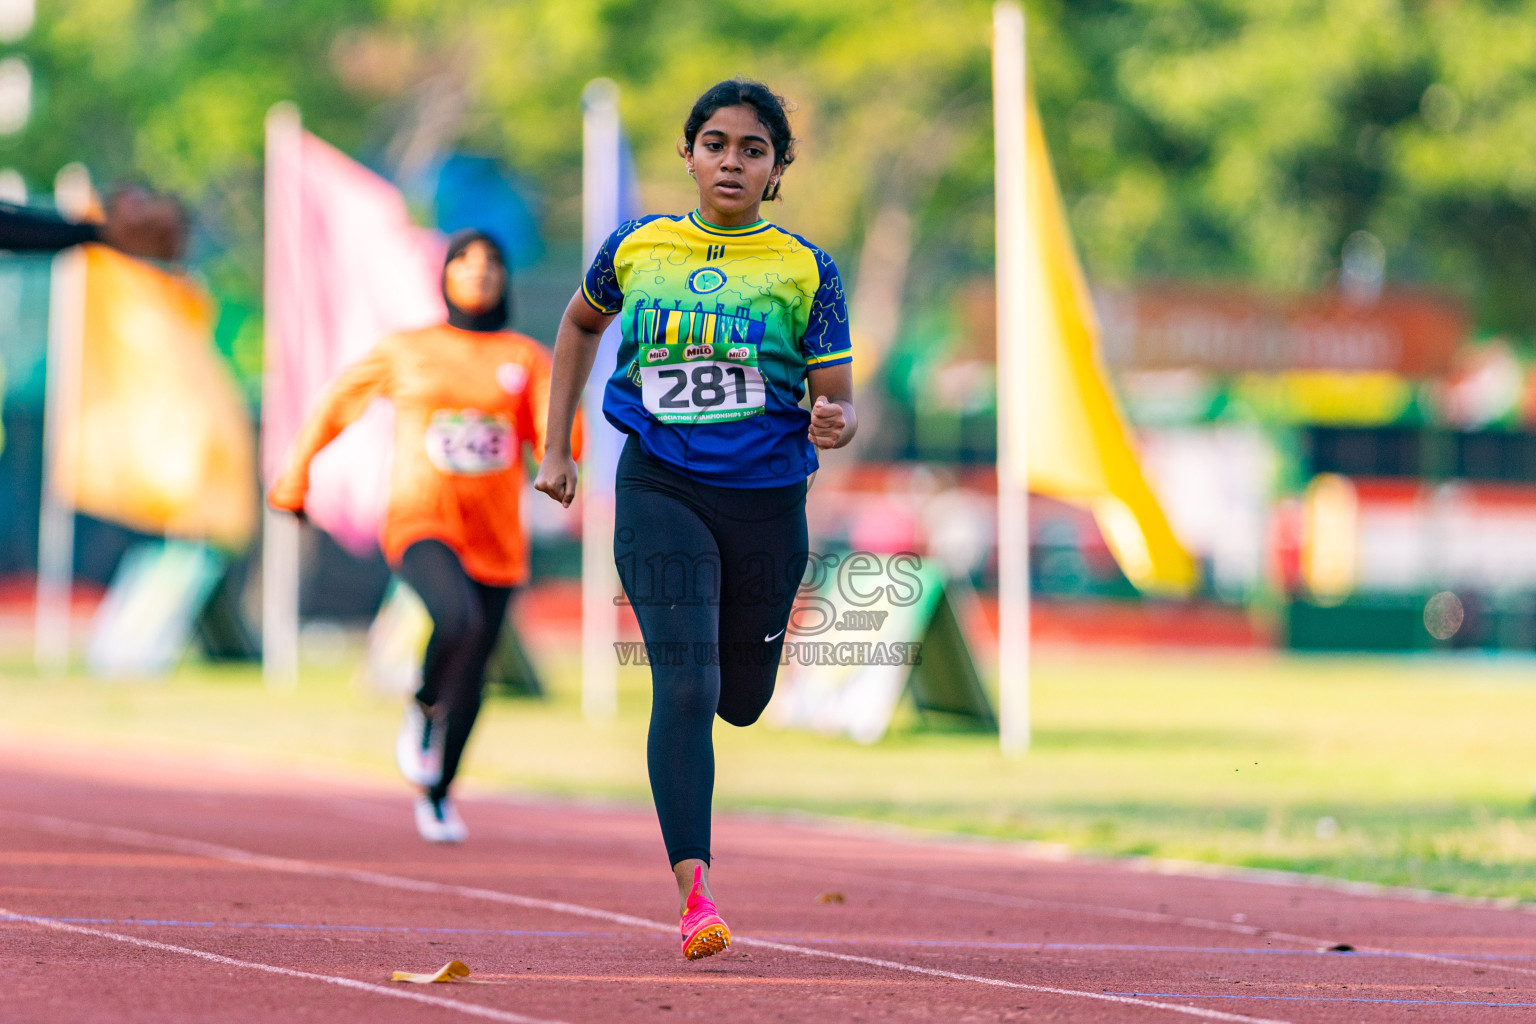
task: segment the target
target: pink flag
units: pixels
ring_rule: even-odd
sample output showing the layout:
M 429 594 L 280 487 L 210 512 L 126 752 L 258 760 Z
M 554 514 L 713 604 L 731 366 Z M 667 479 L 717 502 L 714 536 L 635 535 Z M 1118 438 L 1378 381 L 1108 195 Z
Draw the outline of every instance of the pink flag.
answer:
M 262 469 L 268 487 L 283 470 L 296 435 L 320 393 L 338 373 L 390 333 L 442 321 L 447 316 L 439 285 L 445 243 L 440 235 L 413 225 L 401 194 L 388 182 L 295 124 L 293 130 L 276 134 L 268 147 L 266 179 L 267 227 L 265 263 L 266 344 L 262 416 Z M 311 520 L 358 555 L 375 549 L 387 501 L 393 434 L 393 410 L 382 400 L 339 436 L 312 464 L 306 510 Z

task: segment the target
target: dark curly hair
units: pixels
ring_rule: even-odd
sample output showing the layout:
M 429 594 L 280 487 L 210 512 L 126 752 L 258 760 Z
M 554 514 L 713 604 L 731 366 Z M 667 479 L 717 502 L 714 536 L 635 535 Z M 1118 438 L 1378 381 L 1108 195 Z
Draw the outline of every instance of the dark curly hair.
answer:
M 796 141 L 792 135 L 784 99 L 762 82 L 738 77 L 717 83 L 697 99 L 685 123 L 682 151 L 686 156 L 692 154 L 697 133 L 718 110 L 734 106 L 747 106 L 752 108 L 767 131 L 774 150 L 775 166 L 781 173 L 779 179 L 770 185 L 763 195 L 765 202 L 778 198 L 782 173 L 795 159 L 794 146 Z

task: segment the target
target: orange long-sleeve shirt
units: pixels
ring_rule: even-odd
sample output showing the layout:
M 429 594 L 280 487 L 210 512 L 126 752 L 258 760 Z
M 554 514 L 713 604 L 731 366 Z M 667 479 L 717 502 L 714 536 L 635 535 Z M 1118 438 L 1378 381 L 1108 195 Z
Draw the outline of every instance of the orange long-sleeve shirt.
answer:
M 298 436 L 287 470 L 271 489 L 268 500 L 274 508 L 297 512 L 304 507 L 311 459 L 380 396 L 391 401 L 395 410 L 395 447 L 389 505 L 380 540 L 387 560 L 395 566 L 410 543 L 438 539 L 455 551 L 469 576 L 486 584 L 506 586 L 526 581 L 528 570 L 527 539 L 521 523 L 520 496 L 526 477 L 522 462 L 523 444 L 532 444 L 535 459 L 543 458 L 551 367 L 549 357 L 535 341 L 514 332 L 465 332 L 447 324 L 389 336 L 331 383 Z M 579 451 L 580 421 L 573 435 L 573 451 Z

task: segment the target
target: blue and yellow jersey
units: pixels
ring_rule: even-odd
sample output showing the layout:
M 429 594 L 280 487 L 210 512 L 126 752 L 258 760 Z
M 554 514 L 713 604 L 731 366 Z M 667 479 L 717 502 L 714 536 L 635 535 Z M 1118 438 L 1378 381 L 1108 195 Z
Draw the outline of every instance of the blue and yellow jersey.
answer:
M 828 255 L 808 242 L 765 221 L 744 227 L 716 228 L 692 213 L 685 216 L 652 216 L 622 224 L 606 241 L 584 279 L 583 296 L 598 312 L 620 317 L 621 338 L 616 367 L 605 388 L 604 413 L 617 429 L 636 435 L 647 453 L 693 479 L 730 487 L 775 487 L 800 482 L 818 467 L 816 451 L 807 436 L 810 414 L 802 405 L 807 370 L 852 360 L 846 303 L 838 270 Z

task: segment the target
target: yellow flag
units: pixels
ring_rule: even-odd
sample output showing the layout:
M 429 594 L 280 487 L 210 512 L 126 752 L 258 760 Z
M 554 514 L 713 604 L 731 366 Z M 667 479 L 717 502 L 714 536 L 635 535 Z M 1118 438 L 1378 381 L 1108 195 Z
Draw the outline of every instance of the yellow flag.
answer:
M 257 509 L 254 427 L 236 385 L 211 346 L 211 303 L 203 291 L 190 281 L 99 245 L 84 248 L 84 311 L 77 400 L 64 418 L 54 473 L 62 497 L 80 511 L 140 529 L 241 547 L 253 533 Z
M 1033 98 L 1026 104 L 1027 220 L 1031 234 L 1025 241 L 1026 287 L 1022 297 L 1027 319 L 1026 389 L 1006 380 L 1003 401 L 1022 393 L 1027 404 L 1028 488 L 1090 508 L 1124 574 L 1140 589 L 1172 593 L 1186 593 L 1198 582 L 1197 566 L 1175 537 L 1140 468 L 1138 456 L 1108 382 L 1099 351 L 1099 332 L 1086 283 L 1071 238 Z M 1004 467 L 1017 477 L 1023 466 Z M 1013 452 L 1027 449 L 1015 439 Z

